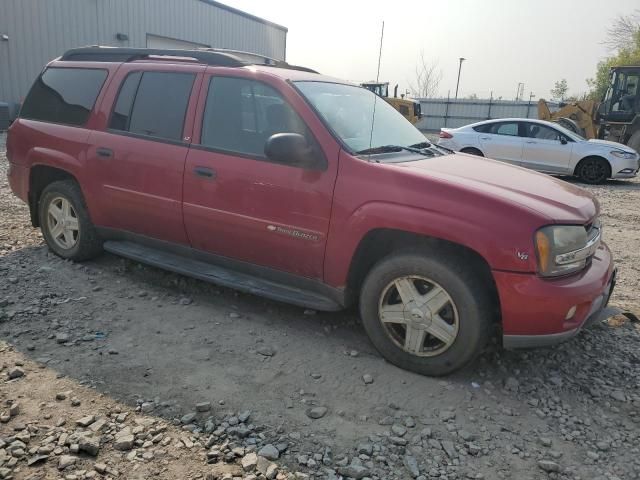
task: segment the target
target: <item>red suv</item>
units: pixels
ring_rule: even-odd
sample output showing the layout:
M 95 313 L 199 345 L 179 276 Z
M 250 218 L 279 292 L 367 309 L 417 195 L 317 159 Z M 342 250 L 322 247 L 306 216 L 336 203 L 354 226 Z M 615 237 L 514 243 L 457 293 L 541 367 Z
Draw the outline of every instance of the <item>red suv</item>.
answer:
M 180 51 L 89 47 L 71 50 L 49 64 L 35 82 L 8 134 L 9 181 L 15 194 L 29 204 L 33 225 L 41 228 L 48 246 L 60 257 L 81 261 L 106 251 L 176 272 L 300 306 L 331 311 L 358 304 L 364 327 L 377 349 L 393 364 L 428 375 L 445 375 L 467 364 L 481 351 L 497 323 L 501 328 L 505 348 L 549 345 L 569 338 L 600 315 L 615 282 L 611 253 L 601 239 L 598 202 L 588 193 L 563 181 L 491 160 L 457 154 L 434 145 L 382 99 L 366 89 L 298 67 L 267 60 L 251 64 L 239 54 L 212 50 Z

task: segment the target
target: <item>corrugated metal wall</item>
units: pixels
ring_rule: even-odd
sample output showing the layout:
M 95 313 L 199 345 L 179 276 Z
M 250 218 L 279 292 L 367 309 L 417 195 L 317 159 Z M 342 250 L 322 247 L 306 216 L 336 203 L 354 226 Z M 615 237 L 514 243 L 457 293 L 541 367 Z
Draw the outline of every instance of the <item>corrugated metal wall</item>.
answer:
M 423 117 L 416 126 L 421 130 L 434 131 L 444 127 L 455 128 L 488 119 L 511 118 L 537 118 L 537 102 L 498 100 L 484 100 L 448 99 L 417 99 L 421 104 L 421 109 Z M 552 111 L 557 107 L 557 103 L 547 102 Z
M 0 35 L 7 34 L 8 41 L 0 40 L 0 101 L 15 102 L 24 96 L 36 76 L 47 62 L 73 47 L 97 44 L 128 47 L 145 47 L 147 33 L 217 47 L 248 51 L 284 60 L 287 29 L 211 2 L 200 0 L 0 0 Z M 116 40 L 116 32 L 128 35 L 129 41 Z

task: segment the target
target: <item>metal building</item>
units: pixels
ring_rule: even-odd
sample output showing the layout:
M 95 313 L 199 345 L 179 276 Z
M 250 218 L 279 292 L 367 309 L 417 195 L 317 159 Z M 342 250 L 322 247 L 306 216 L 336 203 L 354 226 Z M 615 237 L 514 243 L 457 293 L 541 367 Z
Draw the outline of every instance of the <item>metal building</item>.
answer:
M 287 28 L 212 0 L 0 0 L 0 102 L 6 102 L 14 108 L 26 94 L 32 83 L 45 64 L 70 48 L 89 45 L 105 45 L 126 47 L 177 48 L 210 47 L 227 48 L 261 54 L 280 60 L 285 60 Z

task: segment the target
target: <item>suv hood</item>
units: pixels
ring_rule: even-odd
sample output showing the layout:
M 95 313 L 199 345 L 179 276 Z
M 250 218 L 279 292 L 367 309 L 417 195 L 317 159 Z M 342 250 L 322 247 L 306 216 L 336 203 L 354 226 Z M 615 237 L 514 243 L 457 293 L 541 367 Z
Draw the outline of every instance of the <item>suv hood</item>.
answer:
M 595 144 L 599 146 L 605 147 L 632 153 L 636 153 L 633 149 L 621 143 L 604 140 L 596 139 L 591 139 L 587 141 L 590 144 Z
M 544 174 L 481 157 L 458 153 L 433 158 L 392 164 L 393 166 L 405 169 L 413 175 L 435 178 L 465 188 L 530 209 L 545 217 L 547 221 L 553 223 L 586 224 L 594 218 L 599 210 L 597 199 L 586 190 Z

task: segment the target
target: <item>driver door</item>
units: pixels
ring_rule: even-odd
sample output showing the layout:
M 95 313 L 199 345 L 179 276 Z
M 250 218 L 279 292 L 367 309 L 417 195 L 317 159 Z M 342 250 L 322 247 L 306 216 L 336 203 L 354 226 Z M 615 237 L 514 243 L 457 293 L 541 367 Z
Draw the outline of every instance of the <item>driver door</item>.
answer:
M 330 219 L 333 189 L 337 172 L 336 156 L 326 155 L 326 164 L 321 168 L 311 169 L 273 162 L 264 155 L 265 142 L 272 134 L 288 132 L 304 134 L 310 142 L 316 142 L 307 125 L 281 92 L 266 83 L 247 78 L 210 75 L 205 76 L 194 129 L 194 140 L 187 157 L 184 180 L 183 212 L 188 237 L 193 247 L 210 253 L 307 277 L 321 279 L 323 275 L 324 250 Z
M 556 129 L 546 125 L 530 122 L 523 122 L 526 136 L 524 146 L 522 162 L 522 166 L 546 173 L 559 174 L 571 174 L 572 170 L 569 168 L 574 142 Z

